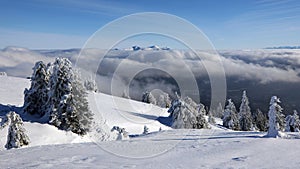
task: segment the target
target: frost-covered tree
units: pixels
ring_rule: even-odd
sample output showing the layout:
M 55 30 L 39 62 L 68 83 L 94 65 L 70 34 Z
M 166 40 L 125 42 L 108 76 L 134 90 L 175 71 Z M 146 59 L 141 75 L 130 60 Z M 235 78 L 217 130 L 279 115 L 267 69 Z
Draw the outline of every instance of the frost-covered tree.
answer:
M 284 131 L 285 127 L 285 116 L 282 112 L 281 110 L 281 112 L 276 114 L 276 119 L 278 127 L 280 131 Z
M 71 131 L 80 135 L 86 134 L 89 130 L 91 126 L 93 115 L 89 109 L 87 98 L 87 94 L 79 76 L 79 72 L 73 71 L 71 62 L 65 58 L 57 58 L 53 65 L 53 72 L 50 78 L 49 106 L 48 110 L 50 117 L 50 124 L 55 126 L 62 130 Z
M 293 116 L 294 120 L 292 127 L 293 125 L 294 131 L 295 132 L 299 132 L 300 130 L 300 121 L 298 113 L 295 109 L 294 112 Z
M 221 103 L 219 103 L 217 107 L 215 109 L 211 110 L 212 112 L 212 116 L 219 118 L 223 118 L 223 115 L 224 111 L 223 107 Z
M 276 96 L 272 96 L 270 103 L 269 112 L 268 111 L 269 121 L 269 125 L 268 134 L 266 134 L 270 137 L 275 137 L 279 136 L 280 128 L 278 116 L 280 116 L 280 115 L 282 111 L 283 110 L 279 104 L 280 102 L 279 98 Z
M 258 109 L 253 113 L 252 120 L 253 118 L 253 123 L 255 128 L 260 131 L 267 131 L 267 123 L 268 123 L 266 115 L 264 115 L 260 109 Z
M 206 106 L 200 103 L 197 107 L 197 109 L 196 109 L 198 112 L 196 116 L 197 123 L 195 124 L 197 125 L 195 125 L 197 129 L 206 128 L 210 128 L 206 119 L 205 120 L 205 116 L 207 113 L 205 107 Z
M 112 127 L 111 132 L 116 131 L 118 132 L 118 135 L 116 140 L 123 140 L 128 139 L 128 132 L 124 129 L 126 128 L 122 128 L 118 126 L 113 126 L 113 129 Z
M 98 91 L 97 85 L 95 81 L 90 79 L 89 80 L 85 80 L 84 83 L 84 87 L 87 89 L 85 90 L 96 92 Z
M 41 61 L 37 62 L 33 68 L 33 73 L 31 77 L 31 85 L 29 89 L 26 88 L 24 92 L 24 103 L 23 110 L 24 112 L 32 115 L 36 115 L 40 117 L 44 115 L 46 111 L 46 107 L 48 99 L 48 93 L 49 89 L 48 85 L 50 76 L 49 65 L 47 66 Z
M 190 107 L 197 110 L 199 108 L 199 104 L 198 104 L 192 100 L 193 99 L 187 96 L 183 99 L 183 100 L 185 104 L 189 105 Z M 204 106 L 203 107 L 204 109 Z M 204 110 L 205 112 L 205 109 Z
M 156 105 L 163 108 L 169 108 L 171 104 L 171 100 L 168 94 L 164 92 L 162 93 L 160 93 L 159 98 L 158 97 Z
M 299 127 L 300 123 L 298 114 L 296 110 L 294 110 L 294 114 L 292 115 L 288 115 L 286 118 L 286 126 L 285 131 L 288 132 L 299 132 Z
M 236 108 L 234 104 L 231 99 L 228 99 L 228 104 L 225 109 L 224 111 L 223 122 L 223 126 L 230 129 L 235 130 L 240 130 L 240 127 Z
M 18 148 L 29 144 L 30 141 L 28 135 L 27 137 L 26 131 L 24 127 L 23 122 L 20 116 L 14 112 L 10 112 L 7 114 L 7 118 L 10 124 L 9 125 L 7 140 L 7 142 L 5 146 L 8 149 L 14 148 Z
M 246 94 L 246 91 L 243 91 L 243 93 L 240 107 L 239 118 L 240 129 L 243 131 L 249 131 L 251 130 L 253 125 L 252 122 L 251 110 L 249 106 L 249 102 L 248 98 Z
M 156 105 L 156 100 L 154 96 L 153 96 L 151 92 L 147 91 L 143 93 L 142 98 L 142 102 L 146 103 L 150 103 L 151 104 Z
M 175 128 L 184 128 L 189 129 L 193 128 L 198 129 L 205 128 L 209 128 L 208 122 L 206 120 L 204 116 L 206 114 L 205 107 L 205 106 L 201 104 L 197 105 L 191 98 L 187 97 L 183 100 L 178 97 L 178 98 L 172 101 L 171 106 L 168 111 L 169 112 L 171 117 L 172 117 L 172 127 Z
M 145 135 L 149 134 L 149 129 L 145 124 L 143 132 L 144 136 Z

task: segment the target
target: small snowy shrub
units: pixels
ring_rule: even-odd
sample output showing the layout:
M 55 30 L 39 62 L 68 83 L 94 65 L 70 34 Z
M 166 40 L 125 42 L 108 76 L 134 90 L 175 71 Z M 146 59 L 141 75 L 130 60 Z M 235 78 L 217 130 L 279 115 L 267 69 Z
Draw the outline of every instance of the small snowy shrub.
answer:
M 26 133 L 26 131 L 23 125 L 23 122 L 20 116 L 14 112 L 11 112 L 7 114 L 7 118 L 9 121 L 10 122 L 8 131 L 7 142 L 5 146 L 8 149 L 14 148 L 18 148 L 29 144 L 29 138 Z
M 116 131 L 118 132 L 118 135 L 116 140 L 124 140 L 130 138 L 128 136 L 128 132 L 124 129 L 126 128 L 122 128 L 118 126 L 113 126 L 113 129 L 112 127 L 111 132 Z
M 145 124 L 143 132 L 144 136 L 145 135 L 149 134 L 149 129 Z

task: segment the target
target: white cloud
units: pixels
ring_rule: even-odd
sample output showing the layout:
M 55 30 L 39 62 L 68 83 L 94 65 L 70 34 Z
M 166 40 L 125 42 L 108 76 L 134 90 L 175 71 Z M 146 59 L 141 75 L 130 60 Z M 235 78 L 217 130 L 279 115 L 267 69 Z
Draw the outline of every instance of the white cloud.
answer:
M 170 92 L 176 90 L 176 84 L 165 79 L 174 78 L 177 82 L 188 86 L 195 77 L 190 71 L 194 72 L 196 78 L 203 78 L 207 77 L 207 73 L 206 68 L 210 68 L 210 75 L 219 75 L 221 67 L 217 63 L 219 58 L 214 54 L 201 51 L 197 51 L 198 55 L 202 57 L 199 59 L 193 52 L 173 50 L 167 51 L 135 51 L 113 50 L 108 53 L 102 60 L 99 59 L 104 55 L 103 50 L 89 49 L 85 49 L 79 58 L 78 66 L 94 73 L 84 74 L 83 78 L 89 78 L 98 72 L 96 80 L 99 82 L 99 87 L 102 92 L 110 93 L 113 87 L 114 94 L 122 96 L 130 84 L 134 86 L 135 91 L 131 91 L 136 97 L 145 90 L 158 88 L 165 91 Z M 239 50 L 237 51 L 220 51 L 222 63 L 227 77 L 234 77 L 243 80 L 250 80 L 261 83 L 286 82 L 300 82 L 300 50 L 263 50 L 247 51 Z M 0 71 L 6 71 L 10 75 L 21 76 L 25 77 L 31 74 L 31 69 L 35 62 L 42 59 L 46 62 L 53 60 L 53 57 L 47 58 L 44 53 L 18 48 L 10 48 L 5 50 L 0 51 Z M 77 60 L 78 51 L 54 51 L 52 56 L 65 56 L 70 57 L 74 64 Z M 153 69 L 162 70 L 153 72 Z M 101 61 L 99 71 L 98 66 Z M 139 79 L 134 78 L 138 75 Z M 112 78 L 114 84 L 112 87 Z

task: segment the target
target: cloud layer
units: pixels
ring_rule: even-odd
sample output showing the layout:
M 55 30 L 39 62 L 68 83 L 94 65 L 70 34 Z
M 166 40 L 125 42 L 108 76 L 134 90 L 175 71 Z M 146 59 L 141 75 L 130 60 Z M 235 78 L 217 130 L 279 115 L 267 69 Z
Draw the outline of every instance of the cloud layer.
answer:
M 53 61 L 55 57 L 69 57 L 74 64 L 81 68 L 84 80 L 95 77 L 100 91 L 106 93 L 121 96 L 126 96 L 139 100 L 143 92 L 158 89 L 165 91 L 172 95 L 177 91 L 183 88 L 192 90 L 178 91 L 188 93 L 187 95 L 195 94 L 195 84 L 200 85 L 200 89 L 207 94 L 200 93 L 202 97 L 209 94 L 210 83 L 209 78 L 212 76 L 219 76 L 221 68 L 217 63 L 220 59 L 227 79 L 234 79 L 234 83 L 250 81 L 253 85 L 264 85 L 289 83 L 299 85 L 300 83 L 300 50 L 279 49 L 257 50 L 241 50 L 219 51 L 219 55 L 213 52 L 201 51 L 194 52 L 183 50 L 140 50 L 136 51 L 124 50 L 111 50 L 106 54 L 104 50 L 88 49 L 81 51 L 77 49 L 65 50 L 44 50 L 34 51 L 26 49 L 9 47 L 0 51 L 0 71 L 4 71 L 11 76 L 27 77 L 31 75 L 32 68 L 35 62 L 41 60 L 48 62 Z M 229 88 L 233 86 L 231 81 L 227 81 Z M 242 89 L 244 84 L 237 84 Z

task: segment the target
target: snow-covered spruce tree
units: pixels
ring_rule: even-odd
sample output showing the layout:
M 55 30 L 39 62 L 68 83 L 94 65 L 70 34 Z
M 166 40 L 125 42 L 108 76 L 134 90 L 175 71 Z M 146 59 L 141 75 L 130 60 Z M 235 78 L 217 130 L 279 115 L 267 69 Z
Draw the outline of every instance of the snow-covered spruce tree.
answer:
M 280 102 L 279 98 L 276 97 L 278 96 L 272 96 L 270 103 L 269 112 L 268 111 L 269 121 L 269 127 L 268 131 L 267 136 L 271 137 L 275 137 L 279 136 L 280 128 L 278 120 L 278 118 L 276 117 L 280 116 L 280 115 L 282 111 L 283 110 L 279 104 Z
M 152 92 L 147 91 L 143 93 L 142 98 L 142 102 L 146 103 L 150 103 L 151 104 L 156 105 L 156 101 L 155 97 L 150 93 Z
M 14 112 L 10 112 L 7 114 L 7 118 L 10 124 L 9 125 L 7 140 L 7 142 L 5 146 L 8 149 L 14 148 L 18 148 L 29 144 L 30 141 L 28 135 L 27 137 L 26 131 L 24 127 L 23 122 L 20 116 Z
M 149 134 L 149 129 L 145 124 L 143 132 L 144 136 L 145 135 Z
M 225 109 L 224 111 L 223 122 L 223 126 L 230 129 L 235 130 L 240 130 L 239 120 L 238 120 L 236 107 L 235 106 L 231 99 L 228 99 L 228 104 Z
M 201 104 L 197 105 L 191 98 L 187 97 L 183 100 L 178 97 L 178 98 L 172 101 L 171 106 L 168 111 L 169 112 L 171 117 L 172 117 L 172 127 L 178 129 L 182 128 L 191 129 L 193 128 L 198 129 L 205 128 L 209 128 L 208 122 L 206 120 L 204 116 L 206 113 L 204 106 L 204 105 Z
M 286 118 L 286 124 L 285 122 L 286 126 L 285 131 L 288 132 L 298 132 L 299 130 L 299 118 L 298 114 L 296 110 L 294 110 L 294 114 L 292 115 L 288 115 Z
M 294 127 L 294 132 L 299 132 L 300 130 L 300 121 L 298 113 L 295 109 L 294 111 L 293 118 L 294 118 L 293 129 Z
M 50 75 L 49 66 L 47 66 L 41 61 L 37 62 L 36 62 L 34 67 L 33 68 L 33 73 L 31 79 L 31 85 L 29 89 L 26 88 L 24 92 L 24 103 L 23 110 L 24 112 L 32 115 L 36 115 L 40 117 L 44 115 L 46 111 L 46 107 L 48 99 L 48 93 L 49 89 L 48 86 Z
M 95 81 L 90 79 L 89 80 L 85 80 L 84 83 L 84 87 L 87 89 L 85 90 L 96 92 L 98 91 L 97 85 Z
M 276 114 L 276 119 L 279 130 L 280 131 L 284 131 L 285 129 L 285 116 L 282 112 L 281 110 L 281 112 Z
M 205 105 L 204 105 L 200 103 L 197 107 L 197 110 L 198 112 L 196 116 L 197 121 L 196 125 L 195 125 L 197 129 L 206 128 L 210 128 L 206 119 L 205 120 L 205 116 L 207 113 L 205 109 Z
M 246 91 L 243 91 L 243 93 L 240 107 L 239 118 L 240 129 L 243 131 L 249 131 L 251 130 L 253 125 L 252 122 L 251 110 L 249 106 L 249 102 L 248 98 L 246 94 Z
M 79 76 L 79 72 L 73 71 L 71 62 L 65 58 L 57 58 L 53 65 L 53 72 L 50 78 L 49 107 L 48 111 L 50 116 L 50 124 L 54 125 L 60 129 L 73 132 L 77 134 L 82 135 L 86 134 L 90 129 L 93 117 L 93 115 L 89 109 L 87 98 L 87 94 Z
M 171 100 L 168 94 L 164 92 L 160 94 L 158 99 L 157 100 L 157 106 L 164 108 L 169 108 L 171 104 Z
M 267 131 L 267 122 L 268 124 L 267 118 L 262 112 L 260 109 L 257 109 L 253 114 L 253 124 L 257 130 L 262 131 Z
M 212 110 L 212 116 L 219 118 L 223 118 L 223 115 L 224 111 L 223 107 L 221 103 L 220 102 L 216 109 Z

